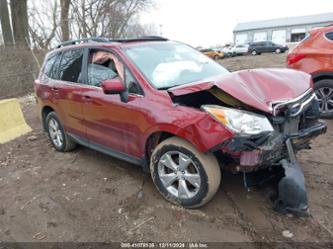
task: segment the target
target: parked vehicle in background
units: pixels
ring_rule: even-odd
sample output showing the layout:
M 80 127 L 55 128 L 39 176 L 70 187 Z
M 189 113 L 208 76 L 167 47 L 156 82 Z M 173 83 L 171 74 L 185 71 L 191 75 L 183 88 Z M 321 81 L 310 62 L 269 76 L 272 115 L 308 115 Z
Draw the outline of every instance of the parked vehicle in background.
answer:
M 216 60 L 224 58 L 224 53 L 222 51 L 213 49 L 201 49 L 200 52 L 213 59 Z
M 302 172 L 299 167 L 294 153 L 309 147 L 310 140 L 326 131 L 326 125 L 318 121 L 316 109 L 318 104 L 311 86 L 311 77 L 305 73 L 287 69 L 265 69 L 247 70 L 230 73 L 218 63 L 210 59 L 188 45 L 158 37 L 145 37 L 140 39 L 120 40 L 111 40 L 104 38 L 81 39 L 60 44 L 58 48 L 48 53 L 39 76 L 34 85 L 37 99 L 38 111 L 44 128 L 48 133 L 51 142 L 55 149 L 61 152 L 73 150 L 79 144 L 143 167 L 150 174 L 157 189 L 168 201 L 190 208 L 202 206 L 210 200 L 218 190 L 221 180 L 221 168 L 236 173 L 242 173 L 245 181 L 249 172 L 267 170 L 268 176 L 262 181 L 273 178 L 277 170 L 286 172 L 279 184 L 281 194 L 275 203 L 275 209 L 283 212 L 294 211 L 307 212 L 308 208 L 304 182 Z
M 249 47 L 248 52 L 253 55 L 259 55 L 262 53 L 277 53 L 277 54 L 286 52 L 289 49 L 287 45 L 282 45 L 276 44 L 270 41 L 264 41 L 260 42 L 257 42 L 251 43 Z
M 320 102 L 320 106 L 321 116 L 324 118 L 333 118 L 333 25 L 313 30 L 288 54 L 287 61 L 288 67 L 306 72 L 312 75 L 312 77 L 316 94 Z
M 237 44 L 239 45 L 234 45 L 236 46 L 232 47 L 232 51 L 233 55 L 244 55 L 248 53 L 249 45 L 245 44 Z
M 233 47 L 231 46 L 225 46 L 220 49 L 223 53 L 224 53 L 225 57 L 233 57 L 235 55 L 233 49 Z

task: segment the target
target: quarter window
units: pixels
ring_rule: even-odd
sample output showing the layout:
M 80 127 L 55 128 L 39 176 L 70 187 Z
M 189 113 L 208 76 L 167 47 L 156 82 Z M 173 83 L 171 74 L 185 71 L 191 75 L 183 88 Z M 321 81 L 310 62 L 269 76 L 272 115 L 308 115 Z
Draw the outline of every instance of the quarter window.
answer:
M 49 77 L 51 78 L 51 74 L 52 68 L 57 57 L 57 55 L 56 55 L 54 56 L 53 56 L 47 60 L 43 69 L 43 73 Z
M 54 55 L 47 60 L 43 69 L 43 73 L 49 78 L 57 80 L 58 78 L 59 80 L 59 76 L 58 69 L 59 63 L 61 59 L 61 53 Z
M 326 38 L 332 41 L 333 41 L 333 32 L 330 32 L 325 34 Z
M 81 73 L 83 56 L 83 49 L 77 49 L 75 50 L 71 50 L 64 52 L 62 57 L 61 62 L 59 67 L 60 77 L 61 80 L 71 82 L 78 83 L 81 81 L 80 77 Z

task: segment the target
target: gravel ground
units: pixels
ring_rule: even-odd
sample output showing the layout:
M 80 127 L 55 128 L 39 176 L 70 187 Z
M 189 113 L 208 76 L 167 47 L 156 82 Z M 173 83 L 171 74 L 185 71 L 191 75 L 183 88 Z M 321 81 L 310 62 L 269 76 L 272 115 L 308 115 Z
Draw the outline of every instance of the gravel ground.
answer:
M 82 242 L 111 241 L 183 241 L 236 242 L 331 242 L 333 238 L 333 188 L 332 159 L 333 123 L 328 121 L 328 133 L 316 139 L 313 144 L 313 150 L 299 153 L 299 158 L 305 173 L 312 217 L 302 219 L 275 213 L 271 208 L 268 190 L 255 188 L 248 192 L 243 188 L 241 176 L 224 173 L 221 186 L 215 198 L 205 206 L 196 210 L 187 210 L 166 202 L 155 189 L 151 180 L 137 167 L 80 146 L 75 152 L 62 154 L 55 151 L 42 130 L 36 114 L 35 105 L 31 97 L 26 97 L 21 100 L 26 120 L 33 129 L 32 133 L 0 146 L 0 241 L 46 241 L 53 242 L 78 241 Z M 230 70 L 260 67 L 284 67 L 285 55 L 272 55 L 245 56 L 222 60 L 220 62 Z M 289 239 L 286 230 L 292 233 Z

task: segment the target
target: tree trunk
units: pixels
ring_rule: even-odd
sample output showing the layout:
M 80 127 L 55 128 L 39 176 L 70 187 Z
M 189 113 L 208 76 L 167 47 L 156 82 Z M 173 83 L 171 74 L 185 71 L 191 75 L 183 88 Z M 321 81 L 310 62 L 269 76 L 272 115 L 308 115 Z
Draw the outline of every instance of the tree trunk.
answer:
M 10 22 L 9 14 L 8 9 L 7 0 L 0 0 L 0 19 L 3 36 L 5 46 L 12 46 L 13 44 L 13 36 L 11 27 Z
M 17 47 L 26 47 L 28 46 L 26 40 L 27 39 L 29 39 L 28 26 L 27 4 L 27 0 L 10 0 L 11 5 L 12 21 L 14 37 L 15 45 Z
M 61 26 L 62 36 L 62 40 L 65 41 L 69 40 L 69 14 L 70 0 L 61 0 Z

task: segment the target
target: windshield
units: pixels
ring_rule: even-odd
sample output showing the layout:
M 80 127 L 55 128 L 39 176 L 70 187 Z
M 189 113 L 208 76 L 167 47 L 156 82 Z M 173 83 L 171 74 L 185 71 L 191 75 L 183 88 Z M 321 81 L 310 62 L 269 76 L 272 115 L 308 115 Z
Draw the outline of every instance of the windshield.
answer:
M 168 42 L 164 43 L 159 43 L 127 48 L 126 47 L 125 52 L 156 89 L 168 89 L 168 88 L 202 80 L 208 78 L 229 73 L 228 71 L 219 64 L 215 62 L 196 50 L 187 45 L 174 42 Z

